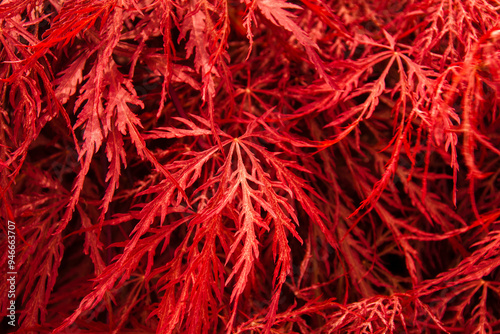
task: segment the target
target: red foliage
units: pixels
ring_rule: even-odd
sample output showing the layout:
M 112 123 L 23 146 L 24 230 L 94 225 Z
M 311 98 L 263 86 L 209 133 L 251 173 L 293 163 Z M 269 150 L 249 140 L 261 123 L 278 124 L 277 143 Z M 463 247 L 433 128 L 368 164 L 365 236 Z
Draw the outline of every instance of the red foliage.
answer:
M 8 265 L 8 220 L 16 223 L 16 326 L 1 327 L 21 333 L 342 333 L 500 333 L 500 3 L 495 0 L 359 0 L 343 1 L 302 0 L 188 1 L 150 0 L 5 0 L 0 5 L 0 172 L 2 227 L 2 271 Z M 6 317 L 8 282 L 2 277 L 0 288 L 1 314 Z

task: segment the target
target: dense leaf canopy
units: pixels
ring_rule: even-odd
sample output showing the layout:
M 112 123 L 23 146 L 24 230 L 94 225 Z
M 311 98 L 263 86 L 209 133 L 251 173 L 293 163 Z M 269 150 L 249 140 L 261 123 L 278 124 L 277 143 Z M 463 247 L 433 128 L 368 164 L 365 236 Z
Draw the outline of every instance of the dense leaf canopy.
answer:
M 8 220 L 16 223 L 16 326 L 5 325 L 1 330 L 34 333 L 500 333 L 500 4 L 499 0 L 242 0 L 3 0 L 0 7 L 0 183 L 2 227 L 1 250 L 7 249 Z M 3 278 L 0 284 L 1 314 L 6 317 L 8 282 Z M 2 251 L 2 271 L 14 259 Z

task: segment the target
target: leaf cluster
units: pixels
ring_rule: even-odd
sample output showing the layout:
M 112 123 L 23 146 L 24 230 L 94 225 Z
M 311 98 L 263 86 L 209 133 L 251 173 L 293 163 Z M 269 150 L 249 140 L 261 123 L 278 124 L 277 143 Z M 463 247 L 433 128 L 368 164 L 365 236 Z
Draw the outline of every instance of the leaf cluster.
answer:
M 16 221 L 18 333 L 432 333 L 439 332 L 496 333 L 500 331 L 500 99 L 500 3 L 496 0 L 299 0 L 174 0 L 4 0 L 0 5 L 0 185 L 2 222 L 1 249 L 7 248 L 7 220 Z M 0 295 L 6 296 L 8 288 L 5 278 L 0 284 Z M 1 297 L 0 307 L 5 317 L 8 299 Z M 7 252 L 2 252 L 0 266 L 7 267 Z

